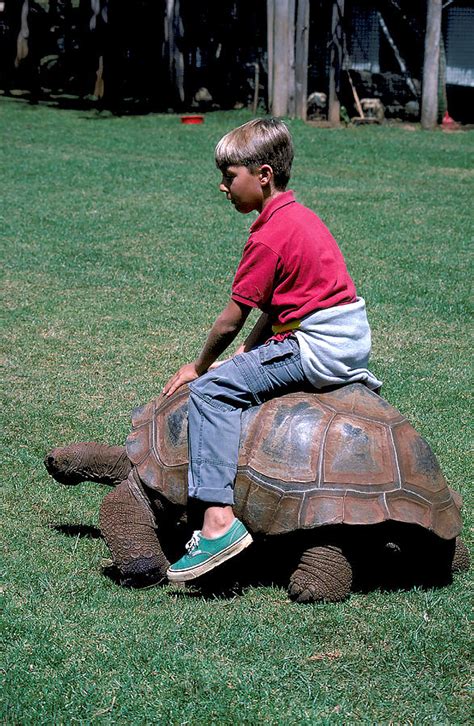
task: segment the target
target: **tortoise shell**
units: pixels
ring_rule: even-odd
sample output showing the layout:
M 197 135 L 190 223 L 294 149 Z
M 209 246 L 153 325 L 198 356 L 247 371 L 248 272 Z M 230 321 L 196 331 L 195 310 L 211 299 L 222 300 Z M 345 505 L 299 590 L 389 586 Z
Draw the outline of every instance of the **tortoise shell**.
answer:
M 235 484 L 235 513 L 253 533 L 279 534 L 337 523 L 365 525 L 391 520 L 420 525 L 445 539 L 455 538 L 461 530 L 460 512 L 433 453 L 427 443 L 395 408 L 361 384 L 350 384 L 330 392 L 286 394 L 243 412 L 238 471 Z M 126 442 L 127 453 L 142 482 L 176 504 L 185 505 L 187 500 L 187 411 L 188 389 L 184 387 L 168 398 L 160 397 L 132 413 L 132 431 Z

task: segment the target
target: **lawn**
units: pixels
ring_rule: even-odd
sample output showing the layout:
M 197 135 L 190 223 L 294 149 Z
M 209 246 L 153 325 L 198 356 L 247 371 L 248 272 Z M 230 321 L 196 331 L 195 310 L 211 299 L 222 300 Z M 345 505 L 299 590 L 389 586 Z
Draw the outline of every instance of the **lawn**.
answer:
M 51 446 L 77 440 L 125 441 L 131 408 L 152 398 L 177 367 L 195 356 L 215 315 L 225 303 L 251 218 L 238 215 L 217 190 L 219 178 L 213 163 L 213 146 L 224 132 L 250 118 L 245 112 L 209 114 L 202 126 L 181 125 L 177 116 L 112 117 L 104 113 L 66 111 L 2 99 L 0 106 L 2 137 L 0 220 L 3 262 L 3 523 L 2 530 L 4 622 L 2 639 L 2 722 L 9 724 L 147 724 L 469 723 L 469 572 L 459 576 L 445 589 L 357 593 L 341 604 L 296 605 L 277 587 L 250 587 L 234 597 L 210 599 L 188 595 L 171 586 L 140 590 L 121 589 L 101 572 L 108 550 L 96 531 L 99 505 L 108 488 L 95 485 L 62 488 L 47 477 L 41 460 Z M 469 539 L 470 352 L 470 302 L 474 134 L 429 132 L 401 127 L 322 129 L 291 121 L 297 151 L 291 185 L 300 200 L 315 209 L 338 238 L 359 293 L 366 298 L 373 331 L 372 369 L 384 382 L 384 396 L 411 420 L 435 451 L 450 484 L 465 496 L 465 539 Z

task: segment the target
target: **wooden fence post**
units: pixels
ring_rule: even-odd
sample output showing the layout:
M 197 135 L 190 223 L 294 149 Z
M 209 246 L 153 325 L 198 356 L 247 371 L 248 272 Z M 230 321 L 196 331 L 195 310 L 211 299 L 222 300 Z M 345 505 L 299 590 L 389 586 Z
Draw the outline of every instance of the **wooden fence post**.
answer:
M 310 9 L 309 0 L 298 0 L 296 23 L 295 46 L 295 107 L 296 117 L 306 121 L 307 115 L 307 86 L 308 64 L 309 25 Z
M 273 52 L 273 79 L 272 102 L 272 114 L 275 116 L 284 116 L 288 114 L 289 92 L 289 24 L 290 20 L 289 15 L 289 0 L 274 0 L 274 30 L 273 37 L 274 41 Z
M 435 127 L 437 123 L 438 111 L 438 84 L 442 6 L 442 0 L 428 0 L 423 76 L 421 122 L 423 129 L 431 129 Z
M 268 108 L 272 113 L 273 105 L 273 85 L 274 41 L 274 0 L 267 0 L 267 59 L 268 63 L 267 86 Z
M 288 102 L 287 115 L 293 118 L 295 117 L 295 99 L 296 91 L 295 68 L 295 24 L 296 0 L 288 0 Z
M 180 0 L 167 0 L 164 22 L 165 52 L 168 62 L 170 88 L 172 93 L 175 93 L 179 102 L 183 103 L 185 99 L 184 88 L 184 59 L 176 41 L 183 33 L 182 22 L 180 14 Z
M 329 84 L 328 117 L 329 123 L 335 126 L 339 126 L 341 113 L 341 104 L 339 100 L 339 88 L 341 80 L 344 40 L 344 30 L 342 26 L 342 21 L 344 17 L 344 0 L 333 0 L 331 28 L 331 63 L 329 71 Z
M 268 55 L 268 102 L 271 113 L 275 116 L 296 116 L 306 120 L 309 19 L 309 0 L 267 0 L 267 33 Z

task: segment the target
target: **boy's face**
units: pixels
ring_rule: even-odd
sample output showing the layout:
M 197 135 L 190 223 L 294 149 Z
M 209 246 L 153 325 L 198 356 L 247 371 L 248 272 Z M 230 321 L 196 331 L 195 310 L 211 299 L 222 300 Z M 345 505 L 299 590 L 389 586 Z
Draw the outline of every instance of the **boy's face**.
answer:
M 255 210 L 261 213 L 263 206 L 264 197 L 260 175 L 260 169 L 252 170 L 245 166 L 237 165 L 231 165 L 222 170 L 222 180 L 219 186 L 219 190 L 225 193 L 227 198 L 235 207 L 241 213 L 246 214 Z

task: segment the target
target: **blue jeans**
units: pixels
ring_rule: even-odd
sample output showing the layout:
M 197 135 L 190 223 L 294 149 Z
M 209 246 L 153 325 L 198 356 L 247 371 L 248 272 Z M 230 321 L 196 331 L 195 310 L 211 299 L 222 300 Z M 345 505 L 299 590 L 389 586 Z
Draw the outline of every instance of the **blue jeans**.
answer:
M 272 341 L 249 352 L 238 355 L 189 384 L 188 425 L 189 455 L 188 486 L 189 496 L 210 503 L 233 504 L 233 490 L 237 469 L 242 411 L 279 395 L 300 389 L 308 382 L 302 370 L 299 347 L 296 338 L 290 337 L 280 341 Z

